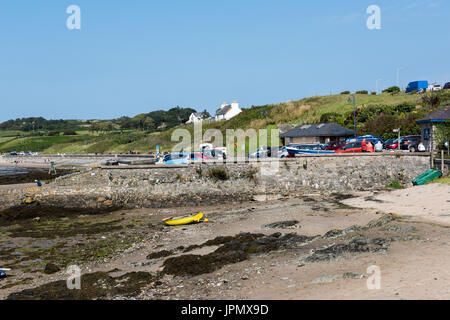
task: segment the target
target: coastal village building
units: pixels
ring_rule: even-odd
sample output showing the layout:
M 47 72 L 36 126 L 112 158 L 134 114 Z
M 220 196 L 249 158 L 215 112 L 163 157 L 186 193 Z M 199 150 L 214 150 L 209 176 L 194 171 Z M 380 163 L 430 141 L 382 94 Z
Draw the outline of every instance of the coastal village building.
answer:
M 213 121 L 229 120 L 242 112 L 242 110 L 239 106 L 239 102 L 235 101 L 230 104 L 225 103 L 227 102 L 222 103 L 221 108 L 216 111 L 216 114 Z
M 203 114 L 201 113 L 195 112 L 190 115 L 189 120 L 185 123 L 188 124 L 194 124 L 199 123 L 203 121 Z
M 441 124 L 450 121 L 450 106 L 446 106 L 436 111 L 431 113 L 424 118 L 417 121 L 421 128 L 421 134 L 422 138 L 421 141 L 424 145 L 427 151 L 430 151 L 431 149 L 436 150 L 438 146 L 438 144 L 436 133 L 437 130 L 436 127 L 437 124 Z
M 332 141 L 339 141 L 344 140 L 355 135 L 354 131 L 333 123 L 321 123 L 319 124 L 307 124 L 299 126 L 280 135 L 281 140 L 283 145 L 292 144 L 322 143 L 326 143 Z

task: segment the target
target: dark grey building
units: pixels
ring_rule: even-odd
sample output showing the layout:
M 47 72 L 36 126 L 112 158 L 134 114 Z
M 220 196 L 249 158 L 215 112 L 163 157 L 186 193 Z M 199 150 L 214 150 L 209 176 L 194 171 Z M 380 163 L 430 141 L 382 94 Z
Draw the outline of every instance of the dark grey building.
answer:
M 435 132 L 436 134 L 436 124 L 448 122 L 450 121 L 450 106 L 446 106 L 436 111 L 431 113 L 424 118 L 417 121 L 421 128 L 422 143 L 423 143 L 427 151 L 430 151 L 430 149 L 436 150 L 437 144 L 436 137 Z

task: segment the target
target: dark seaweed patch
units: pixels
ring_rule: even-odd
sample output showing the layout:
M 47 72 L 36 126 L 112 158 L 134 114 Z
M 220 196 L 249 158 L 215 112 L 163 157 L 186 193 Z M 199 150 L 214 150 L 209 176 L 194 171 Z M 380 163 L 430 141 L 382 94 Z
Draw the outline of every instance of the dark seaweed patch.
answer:
M 74 289 L 72 290 L 68 289 L 66 281 L 58 281 L 45 284 L 36 288 L 24 290 L 19 292 L 10 294 L 6 300 L 88 300 L 110 298 L 117 296 L 130 296 L 138 294 L 141 288 L 147 285 L 156 279 L 152 274 L 144 272 L 133 272 L 117 277 L 113 277 L 104 272 L 98 272 L 81 276 L 81 290 Z

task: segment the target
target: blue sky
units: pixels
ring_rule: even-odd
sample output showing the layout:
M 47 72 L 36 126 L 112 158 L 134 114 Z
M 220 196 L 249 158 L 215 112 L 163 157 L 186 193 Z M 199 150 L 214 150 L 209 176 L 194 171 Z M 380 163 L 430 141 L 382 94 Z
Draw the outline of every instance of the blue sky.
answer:
M 43 116 L 49 119 L 105 119 L 169 108 L 177 105 L 213 112 L 224 101 L 238 100 L 243 107 L 294 100 L 317 94 L 323 95 L 348 90 L 375 90 L 377 78 L 381 87 L 396 85 L 396 68 L 403 67 L 400 73 L 401 86 L 406 86 L 408 81 L 423 79 L 441 83 L 450 81 L 449 40 L 450 2 L 444 0 L 388 1 L 370 0 L 327 1 L 273 0 L 172 0 L 168 1 L 44 0 L 2 0 L 0 4 L 0 121 L 18 117 Z M 66 8 L 73 3 L 81 8 L 81 30 L 67 30 L 66 25 Z M 382 30 L 368 30 L 366 8 L 373 4 L 380 6 L 382 13 Z

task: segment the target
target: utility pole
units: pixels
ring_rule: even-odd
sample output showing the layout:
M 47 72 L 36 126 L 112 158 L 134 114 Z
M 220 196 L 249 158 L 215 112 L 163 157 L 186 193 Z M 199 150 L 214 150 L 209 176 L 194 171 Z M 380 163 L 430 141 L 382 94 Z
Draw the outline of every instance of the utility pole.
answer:
M 267 111 L 265 108 L 264 110 L 260 112 L 260 114 L 264 114 L 265 116 L 266 133 L 267 135 L 268 131 L 267 133 L 268 128 L 267 115 Z

